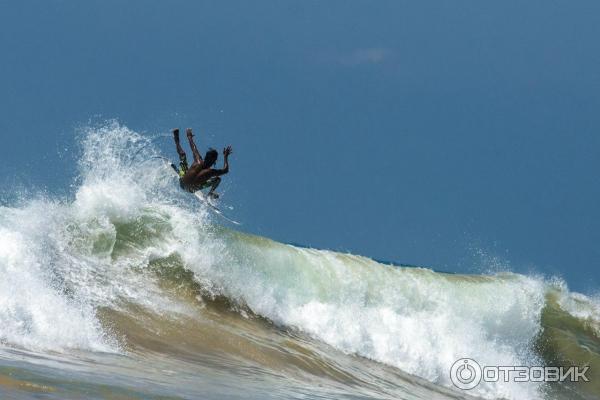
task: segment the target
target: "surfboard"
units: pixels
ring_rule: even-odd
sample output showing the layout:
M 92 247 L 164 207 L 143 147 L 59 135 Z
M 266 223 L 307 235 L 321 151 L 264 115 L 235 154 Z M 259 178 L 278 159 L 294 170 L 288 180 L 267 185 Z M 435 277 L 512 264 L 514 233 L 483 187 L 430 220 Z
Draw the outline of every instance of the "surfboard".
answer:
M 195 197 L 205 204 L 206 205 L 216 214 L 233 224 L 237 225 L 241 225 L 242 224 L 230 218 L 223 214 L 223 212 L 214 204 L 213 203 L 214 200 L 208 198 L 204 193 L 200 191 L 197 191 L 193 193 Z
M 237 225 L 241 225 L 241 223 L 232 219 L 225 215 L 221 209 L 214 203 L 214 199 L 207 197 L 202 191 L 198 190 L 192 194 L 201 202 L 205 205 L 213 212 L 222 218 L 233 224 Z M 159 156 L 154 157 L 160 159 L 166 162 L 170 170 L 174 171 L 175 175 L 179 178 L 179 174 L 177 168 L 173 162 L 166 158 Z

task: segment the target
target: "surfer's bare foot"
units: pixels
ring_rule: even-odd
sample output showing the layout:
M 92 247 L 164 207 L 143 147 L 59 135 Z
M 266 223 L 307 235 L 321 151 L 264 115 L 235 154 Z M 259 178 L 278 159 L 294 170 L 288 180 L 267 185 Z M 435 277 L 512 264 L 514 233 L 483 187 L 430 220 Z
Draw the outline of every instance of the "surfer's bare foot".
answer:
M 187 128 L 186 131 L 186 135 L 189 137 L 193 136 L 192 130 L 191 128 Z

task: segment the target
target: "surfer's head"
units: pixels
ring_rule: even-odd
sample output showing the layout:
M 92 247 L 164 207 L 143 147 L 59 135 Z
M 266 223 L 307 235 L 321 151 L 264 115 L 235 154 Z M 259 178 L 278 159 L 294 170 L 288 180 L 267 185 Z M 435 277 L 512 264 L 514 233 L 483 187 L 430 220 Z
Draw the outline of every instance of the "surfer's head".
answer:
M 211 148 L 209 148 L 209 149 L 206 153 L 204 159 L 204 166 L 205 168 L 209 168 L 214 165 L 218 158 L 218 153 L 215 149 Z

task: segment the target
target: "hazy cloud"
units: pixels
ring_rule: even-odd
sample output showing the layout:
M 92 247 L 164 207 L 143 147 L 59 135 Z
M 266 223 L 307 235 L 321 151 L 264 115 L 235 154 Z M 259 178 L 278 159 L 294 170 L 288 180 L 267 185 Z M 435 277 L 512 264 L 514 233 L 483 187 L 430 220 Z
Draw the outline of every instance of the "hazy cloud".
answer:
M 342 64 L 351 66 L 365 64 L 378 64 L 384 61 L 391 53 L 389 49 L 381 47 L 373 47 L 371 48 L 363 48 L 354 50 L 353 52 L 347 55 L 342 57 L 340 61 Z

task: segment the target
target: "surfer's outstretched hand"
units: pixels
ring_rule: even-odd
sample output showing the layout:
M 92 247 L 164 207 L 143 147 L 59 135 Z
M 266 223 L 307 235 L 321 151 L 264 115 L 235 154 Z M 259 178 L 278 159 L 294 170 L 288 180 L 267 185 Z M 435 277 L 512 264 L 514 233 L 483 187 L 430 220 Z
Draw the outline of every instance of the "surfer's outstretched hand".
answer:
M 230 145 L 225 148 L 224 147 L 223 153 L 225 157 L 226 155 L 226 157 L 230 155 L 233 151 L 231 146 Z

